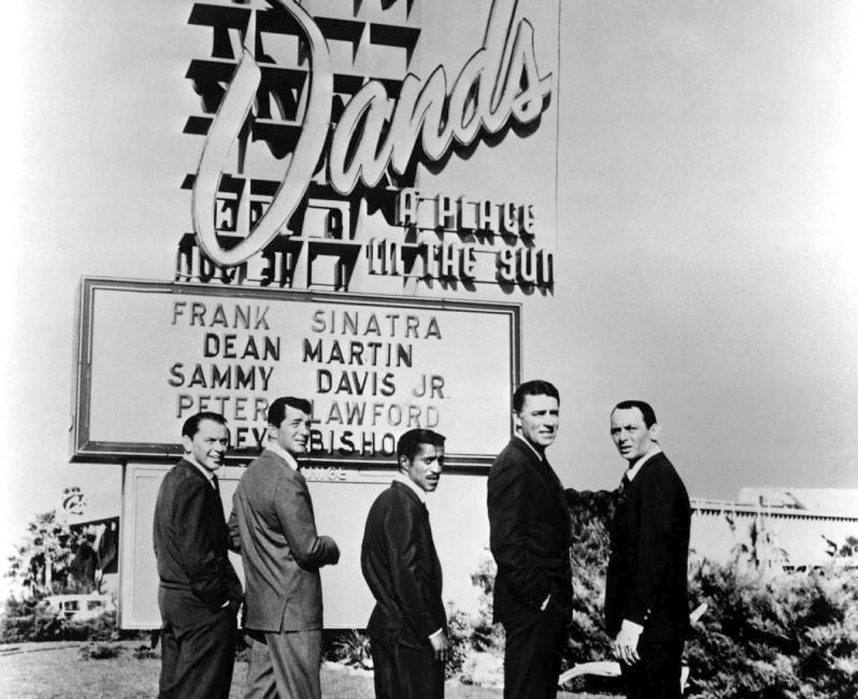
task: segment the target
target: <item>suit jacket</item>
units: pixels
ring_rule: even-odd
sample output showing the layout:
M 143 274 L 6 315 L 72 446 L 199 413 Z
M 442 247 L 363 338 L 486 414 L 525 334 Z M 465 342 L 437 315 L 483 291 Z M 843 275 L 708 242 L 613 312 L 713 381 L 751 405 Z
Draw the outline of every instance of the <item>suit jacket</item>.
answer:
M 267 449 L 246 468 L 233 497 L 233 509 L 228 523 L 232 550 L 241 551 L 246 583 L 244 627 L 267 632 L 320 629 L 322 625 L 322 597 L 319 567 L 338 561 L 339 551 L 331 538 L 317 535 L 312 502 L 304 476 L 290 467 L 282 457 Z
M 611 550 L 607 572 L 606 593 L 606 630 L 612 637 L 617 634 L 624 619 L 640 624 L 650 638 L 661 640 L 683 637 L 688 626 L 687 564 L 690 527 L 690 504 L 686 489 L 671 463 L 662 452 L 648 459 L 619 496 L 611 530 Z
M 164 477 L 157 496 L 153 528 L 153 539 L 159 577 L 163 587 L 189 590 L 210 607 L 219 608 L 227 599 L 237 608 L 241 600 L 241 585 L 227 555 L 228 534 L 220 498 L 208 479 L 189 461 L 183 459 Z
M 442 601 L 442 572 L 434 544 L 427 511 L 415 493 L 402 483 L 394 482 L 374 502 L 368 515 L 361 550 L 361 566 L 364 577 L 376 601 L 368 626 L 370 636 L 389 643 L 399 643 L 419 648 L 431 646 L 427 638 L 439 629 L 446 628 L 446 617 Z
M 548 463 L 539 459 L 533 450 L 518 437 L 514 437 L 494 461 L 488 480 L 488 510 L 490 526 L 490 546 L 497 565 L 494 593 L 494 622 L 524 621 L 538 615 L 547 595 L 552 595 L 547 609 L 563 616 L 571 615 L 572 590 L 569 551 L 571 540 L 571 523 L 565 492 L 556 474 Z

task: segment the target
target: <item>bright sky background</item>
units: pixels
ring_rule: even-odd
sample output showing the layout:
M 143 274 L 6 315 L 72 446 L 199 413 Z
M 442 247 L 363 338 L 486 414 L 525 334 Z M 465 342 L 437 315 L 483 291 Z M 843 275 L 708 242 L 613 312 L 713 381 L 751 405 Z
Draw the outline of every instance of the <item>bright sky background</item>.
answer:
M 562 389 L 562 434 L 549 454 L 565 485 L 581 489 L 614 488 L 623 469 L 607 435 L 608 412 L 617 399 L 648 398 L 661 416 L 663 442 L 694 496 L 731 499 L 742 485 L 858 488 L 858 195 L 858 4 L 850 1 L 738 0 L 562 0 L 562 64 L 559 79 L 561 177 L 555 298 L 525 310 L 524 377 L 544 374 Z M 190 196 L 178 187 L 199 156 L 200 141 L 180 133 L 187 115 L 196 111 L 196 99 L 184 74 L 190 56 L 207 54 L 206 39 L 194 48 L 186 22 L 192 2 L 63 0 L 49 3 L 17 2 L 4 38 L 3 210 L 5 214 L 2 339 L 4 504 L 0 512 L 0 555 L 7 556 L 32 514 L 57 506 L 63 486 L 81 485 L 96 510 L 118 510 L 120 467 L 68 465 L 74 305 L 82 274 L 170 280 L 177 238 L 189 225 Z

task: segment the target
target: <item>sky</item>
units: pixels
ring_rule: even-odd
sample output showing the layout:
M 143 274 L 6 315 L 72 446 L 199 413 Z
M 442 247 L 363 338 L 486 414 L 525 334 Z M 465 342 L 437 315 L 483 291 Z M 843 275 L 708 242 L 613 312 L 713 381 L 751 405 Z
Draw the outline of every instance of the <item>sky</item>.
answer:
M 552 379 L 562 391 L 561 433 L 549 455 L 567 488 L 614 488 L 623 470 L 608 437 L 608 413 L 616 401 L 633 396 L 650 400 L 660 417 L 663 444 L 694 496 L 731 500 L 743 485 L 858 489 L 858 321 L 858 49 L 858 6 L 854 2 L 562 0 L 560 66 L 557 78 L 560 111 L 557 257 L 555 297 L 526 306 L 522 374 Z M 190 1 L 137 3 L 58 0 L 49 4 L 16 1 L 4 45 L 3 196 L 5 257 L 2 279 L 2 435 L 5 484 L 0 524 L 0 555 L 8 556 L 32 514 L 57 506 L 63 486 L 80 485 L 96 511 L 117 511 L 121 482 L 118 465 L 68 464 L 74 311 L 78 280 L 83 275 L 169 280 L 178 235 L 190 226 L 190 196 L 179 184 L 199 158 L 200 141 L 181 133 L 186 116 L 197 111 L 197 100 L 184 76 L 189 57 L 206 55 L 209 46 L 186 27 Z

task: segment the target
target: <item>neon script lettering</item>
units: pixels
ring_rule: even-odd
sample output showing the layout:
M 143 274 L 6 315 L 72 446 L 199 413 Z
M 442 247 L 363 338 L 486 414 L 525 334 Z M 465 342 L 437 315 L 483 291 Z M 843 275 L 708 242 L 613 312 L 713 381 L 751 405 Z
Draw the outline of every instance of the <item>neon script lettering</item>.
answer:
M 544 112 L 551 89 L 552 74 L 540 76 L 535 57 L 533 27 L 526 18 L 513 25 L 518 0 L 495 0 L 490 11 L 483 44 L 466 62 L 448 94 L 444 66 L 438 66 L 424 82 L 410 72 L 404 79 L 392 116 L 388 119 L 388 95 L 382 83 L 370 79 L 347 104 L 333 132 L 327 160 L 329 181 L 338 194 L 349 195 L 359 182 L 370 188 L 377 186 L 388 169 L 402 175 L 419 152 L 431 162 L 443 159 L 454 143 L 468 147 L 482 134 L 495 134 L 507 127 L 511 119 L 522 125 L 533 123 Z M 275 0 L 295 20 L 308 41 L 311 65 L 310 90 L 300 136 L 282 181 L 270 205 L 243 241 L 226 251 L 216 239 L 214 210 L 222 166 L 253 105 L 262 72 L 246 47 L 212 125 L 202 153 L 192 196 L 192 222 L 202 251 L 217 265 L 236 266 L 264 249 L 284 227 L 302 201 L 324 148 L 330 122 L 333 93 L 333 71 L 326 41 L 314 19 L 294 0 Z

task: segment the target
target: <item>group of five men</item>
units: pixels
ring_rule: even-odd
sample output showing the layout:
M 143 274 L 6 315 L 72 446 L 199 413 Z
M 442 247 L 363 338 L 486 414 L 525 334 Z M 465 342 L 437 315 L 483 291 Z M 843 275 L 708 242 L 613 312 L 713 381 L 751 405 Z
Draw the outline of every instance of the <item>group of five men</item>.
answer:
M 185 456 L 164 478 L 155 504 L 154 541 L 160 581 L 158 602 L 162 618 L 162 667 L 159 697 L 228 697 L 232 673 L 237 609 L 244 602 L 243 628 L 252 641 L 245 697 L 320 698 L 319 672 L 322 648 L 322 598 L 319 567 L 337 562 L 341 553 L 334 539 L 317 534 L 311 497 L 296 458 L 307 452 L 312 405 L 302 398 L 277 398 L 268 409 L 268 447 L 246 469 L 237 486 L 228 523 L 224 518 L 216 473 L 223 461 L 229 441 L 225 418 L 215 413 L 200 413 L 187 419 L 181 432 Z M 498 566 L 494 589 L 494 620 L 505 628 L 504 697 L 556 697 L 561 653 L 573 602 L 569 551 L 572 533 L 565 491 L 544 453 L 557 437 L 560 395 L 550 382 L 535 380 L 520 384 L 513 396 L 514 435 L 489 472 L 487 497 L 491 551 Z M 611 437 L 629 466 L 620 488 L 612 529 L 606 593 L 606 624 L 630 697 L 675 697 L 680 695 L 680 660 L 688 618 L 686 576 L 690 511 L 686 488 L 657 444 L 659 427 L 652 408 L 642 401 L 620 402 L 611 413 Z M 444 695 L 444 665 L 452 653 L 442 595 L 442 574 L 424 499 L 437 488 L 444 462 L 445 437 L 428 429 L 411 429 L 397 443 L 398 474 L 374 502 L 367 517 L 360 558 L 363 575 L 377 603 L 368 622 L 376 696 L 381 699 L 436 698 Z M 244 593 L 227 555 L 228 548 L 241 554 L 246 588 Z

